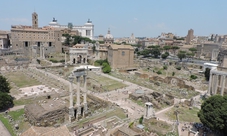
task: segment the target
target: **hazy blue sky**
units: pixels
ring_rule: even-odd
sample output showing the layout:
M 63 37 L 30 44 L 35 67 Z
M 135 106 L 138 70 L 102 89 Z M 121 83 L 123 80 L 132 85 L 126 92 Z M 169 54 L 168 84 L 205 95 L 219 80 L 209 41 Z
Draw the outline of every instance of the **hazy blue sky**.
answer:
M 133 32 L 136 37 L 142 36 L 151 37 L 155 37 L 159 35 L 163 32 L 171 32 L 180 36 L 185 36 L 188 30 L 192 28 L 195 35 L 208 35 L 212 33 L 219 34 L 227 34 L 227 0 L 6 0 L 2 0 L 0 5 L 0 30 L 10 30 L 10 26 L 19 24 L 26 25 L 31 25 L 31 15 L 35 10 L 39 16 L 39 26 L 45 26 L 51 21 L 54 16 L 57 19 L 59 24 L 66 25 L 70 22 L 76 25 L 82 25 L 90 18 L 95 26 L 95 35 L 106 34 L 109 27 L 114 37 L 129 37 Z

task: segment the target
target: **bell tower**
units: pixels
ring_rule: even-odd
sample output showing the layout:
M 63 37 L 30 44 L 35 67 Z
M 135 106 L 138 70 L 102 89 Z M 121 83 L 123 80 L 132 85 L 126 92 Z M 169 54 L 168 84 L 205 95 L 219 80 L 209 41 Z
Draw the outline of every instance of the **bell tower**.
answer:
M 35 11 L 32 15 L 32 28 L 34 29 L 38 29 L 38 15 Z

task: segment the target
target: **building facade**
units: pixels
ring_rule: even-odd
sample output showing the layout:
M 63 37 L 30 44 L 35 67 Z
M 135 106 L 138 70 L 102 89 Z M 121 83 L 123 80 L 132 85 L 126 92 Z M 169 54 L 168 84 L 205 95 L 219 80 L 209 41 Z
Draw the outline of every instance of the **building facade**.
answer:
M 62 30 L 64 29 L 68 29 L 68 28 L 72 30 L 70 31 L 78 31 L 80 36 L 85 37 L 87 37 L 91 39 L 92 41 L 94 38 L 94 24 L 93 26 L 92 21 L 88 20 L 83 26 L 72 25 L 74 24 L 70 23 L 67 25 L 61 25 L 57 23 L 57 20 L 55 20 L 55 17 L 52 22 L 49 23 L 49 26 L 52 28 L 57 28 Z
M 32 15 L 32 26 L 23 26 L 21 25 L 11 26 L 11 36 L 12 48 L 15 49 L 23 49 L 26 54 L 30 49 L 32 47 L 36 46 L 36 53 L 39 54 L 42 45 L 43 46 L 45 47 L 45 52 L 46 54 L 54 52 L 61 52 L 62 50 L 62 46 L 61 39 L 62 33 L 59 29 L 48 27 L 38 27 L 38 14 L 34 12 Z
M 108 61 L 111 67 L 112 68 L 116 69 L 117 68 L 129 68 L 133 67 L 134 63 L 133 64 L 134 60 L 134 48 L 130 45 L 110 45 L 108 48 Z
M 9 47 L 10 45 L 9 39 L 9 35 L 7 34 L 10 34 L 6 31 L 0 31 L 0 49 L 4 49 Z
M 78 44 L 74 46 L 70 48 L 69 47 L 70 60 L 70 64 L 76 64 L 80 63 L 85 64 L 87 63 L 88 52 L 88 48 L 87 45 L 83 44 Z

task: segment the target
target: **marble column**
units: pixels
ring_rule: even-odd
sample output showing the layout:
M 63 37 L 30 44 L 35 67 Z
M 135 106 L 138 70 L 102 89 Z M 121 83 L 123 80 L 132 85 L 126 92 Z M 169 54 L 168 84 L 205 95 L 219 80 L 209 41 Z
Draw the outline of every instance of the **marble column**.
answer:
M 213 88 L 212 90 L 214 91 L 212 92 L 214 96 L 217 92 L 218 86 L 218 76 L 220 75 L 214 75 Z
M 84 97 L 83 97 L 84 99 L 83 104 L 84 102 L 84 106 L 83 115 L 84 117 L 86 112 L 87 114 L 87 79 L 86 75 L 83 76 L 84 80 L 84 94 L 83 92 Z
M 77 116 L 76 117 L 78 121 L 78 116 L 79 116 L 81 112 L 80 101 L 80 77 L 76 77 L 77 79 L 77 101 L 76 105 L 77 109 Z
M 212 89 L 213 85 L 212 87 L 213 81 L 212 83 L 213 77 L 211 71 L 210 74 L 209 81 L 208 94 L 211 95 L 212 91 Z
M 43 59 L 45 59 L 45 52 L 44 54 L 45 50 L 44 45 L 43 47 L 43 52 L 42 53 L 43 57 L 42 55 Z
M 223 97 L 225 86 L 225 81 L 226 75 L 222 75 L 221 82 L 221 94 Z
M 40 58 L 42 58 L 42 45 L 40 45 Z
M 69 77 L 70 83 L 69 89 L 70 93 L 70 100 L 69 113 L 69 122 L 71 122 L 71 120 L 74 116 L 74 112 L 73 103 L 73 82 L 74 78 L 73 77 Z
M 66 51 L 65 54 L 65 69 L 67 67 L 66 62 Z

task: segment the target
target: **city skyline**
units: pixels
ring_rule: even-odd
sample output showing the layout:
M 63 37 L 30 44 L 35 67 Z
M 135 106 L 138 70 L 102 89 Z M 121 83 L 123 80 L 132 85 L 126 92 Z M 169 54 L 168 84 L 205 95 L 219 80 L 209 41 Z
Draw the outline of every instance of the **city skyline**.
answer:
M 79 1 L 68 0 L 66 4 L 64 1 L 55 1 L 51 0 L 47 1 L 42 0 L 38 1 L 25 0 L 23 1 L 13 0 L 9 1 L 3 1 L 2 3 L 0 19 L 0 30 L 10 30 L 11 25 L 32 25 L 31 14 L 35 11 L 39 16 L 39 27 L 46 26 L 52 21 L 53 17 L 57 19 L 59 24 L 66 25 L 71 22 L 75 25 L 84 25 L 89 18 L 95 26 L 94 36 L 105 35 L 110 27 L 111 33 L 114 37 L 130 37 L 132 32 L 137 37 L 156 37 L 163 32 L 167 33 L 169 32 L 181 36 L 186 36 L 189 29 L 194 29 L 194 35 L 208 36 L 212 33 L 217 34 L 227 34 L 226 29 L 221 28 L 227 23 L 227 19 L 223 17 L 227 10 L 225 7 L 227 1 L 221 0 L 217 1 L 207 1 L 203 0 L 199 1 L 193 0 L 189 2 L 191 3 L 178 0 L 171 1 L 171 3 L 164 1 L 152 1 L 146 0 L 142 1 L 131 1 L 127 0 L 121 1 L 120 0 L 114 1 L 103 1 L 105 0 L 91 1 L 87 0 Z

